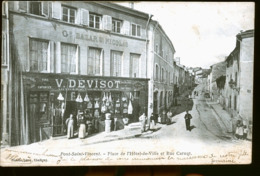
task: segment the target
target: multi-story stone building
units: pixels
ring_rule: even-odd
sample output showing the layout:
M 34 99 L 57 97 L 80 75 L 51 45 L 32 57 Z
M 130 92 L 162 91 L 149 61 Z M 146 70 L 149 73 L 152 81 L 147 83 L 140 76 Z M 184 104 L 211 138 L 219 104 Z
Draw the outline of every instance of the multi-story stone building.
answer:
M 208 76 L 208 90 L 210 94 L 211 100 L 215 101 L 219 101 L 219 98 L 221 94 L 222 88 L 222 87 L 218 85 L 217 80 L 219 78 L 226 75 L 226 63 L 224 60 L 223 62 L 217 63 L 213 65 L 210 66 L 210 74 Z
M 175 49 L 171 41 L 166 34 L 160 24 L 156 21 L 152 20 L 149 26 L 149 39 L 148 54 L 149 58 L 147 72 L 148 70 L 148 77 L 150 78 L 149 89 L 149 104 L 150 106 L 148 112 L 148 117 L 153 112 L 156 114 L 160 113 L 158 109 L 168 108 L 173 98 L 175 70 L 175 64 L 174 59 Z
M 224 98 L 225 98 L 224 105 L 234 118 L 233 121 L 233 129 L 235 129 L 234 126 L 237 119 L 243 120 L 244 124 L 248 125 L 252 125 L 253 97 L 253 74 L 254 52 L 254 30 L 250 30 L 239 33 L 236 37 L 236 46 L 234 50 L 229 55 L 226 60 L 227 67 L 226 68 L 226 76 Z
M 181 80 L 175 80 L 176 68 L 174 59 L 175 48 L 158 22 L 151 19 L 151 15 L 129 8 L 112 3 L 100 2 L 44 1 L 11 1 L 4 3 L 2 18 L 2 93 L 1 143 L 5 145 L 15 145 L 28 144 L 64 134 L 66 118 L 70 115 L 87 110 L 94 120 L 94 128 L 98 131 L 104 131 L 104 116 L 106 112 L 110 112 L 117 123 L 117 129 L 125 128 L 123 118 L 128 118 L 130 122 L 136 122 L 141 113 L 146 113 L 150 117 L 151 112 L 158 113 L 160 107 L 168 108 L 174 96 L 174 84 Z
M 118 129 L 123 128 L 122 118 L 127 117 L 132 121 L 136 121 L 141 112 L 147 112 L 148 101 L 147 56 L 146 48 L 148 43 L 147 32 L 147 26 L 150 16 L 145 13 L 111 3 L 55 1 L 30 2 L 26 1 L 6 2 L 2 35 L 5 35 L 4 46 L 5 55 L 2 59 L 2 74 L 3 96 L 8 91 L 8 97 L 3 97 L 2 140 L 4 144 L 15 145 L 26 144 L 64 134 L 65 120 L 70 113 L 76 114 L 78 110 L 88 109 L 93 118 L 103 119 L 104 113 L 102 107 L 108 105 L 105 109 L 118 119 Z M 101 120 L 97 126 L 102 132 L 105 122 Z M 134 111 L 128 112 L 130 105 Z M 10 42 L 7 36 L 10 30 Z M 7 88 L 8 84 L 13 87 Z M 109 100 L 109 104 L 105 103 Z

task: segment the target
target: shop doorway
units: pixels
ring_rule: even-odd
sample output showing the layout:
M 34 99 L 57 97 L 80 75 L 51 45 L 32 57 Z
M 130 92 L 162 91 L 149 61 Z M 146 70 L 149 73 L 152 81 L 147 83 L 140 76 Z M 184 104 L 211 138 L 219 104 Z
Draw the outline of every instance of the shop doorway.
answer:
M 77 106 L 76 107 L 76 102 L 72 101 L 67 101 L 66 104 L 66 108 L 63 117 L 62 114 L 62 106 L 65 106 L 63 103 L 58 105 L 56 108 L 55 113 L 55 115 L 53 121 L 53 136 L 61 136 L 66 134 L 66 123 L 65 123 L 67 118 L 68 118 L 70 114 L 74 114 L 72 115 L 76 116 Z M 76 128 L 76 123 L 74 123 L 75 125 Z M 76 117 L 74 117 L 75 119 L 76 121 Z

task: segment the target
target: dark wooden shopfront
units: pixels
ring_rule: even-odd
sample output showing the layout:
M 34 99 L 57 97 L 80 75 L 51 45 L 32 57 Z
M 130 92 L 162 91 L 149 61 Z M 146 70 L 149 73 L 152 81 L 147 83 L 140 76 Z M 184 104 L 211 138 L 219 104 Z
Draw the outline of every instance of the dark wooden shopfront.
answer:
M 52 136 L 57 136 L 64 135 L 66 130 L 65 121 L 69 116 L 70 113 L 76 115 L 78 111 L 84 111 L 86 108 L 91 113 L 92 117 L 97 119 L 99 127 L 98 128 L 98 132 L 104 131 L 104 127 L 105 114 L 104 109 L 112 114 L 112 118 L 117 118 L 119 123 L 118 129 L 125 128 L 122 120 L 124 117 L 128 117 L 130 122 L 138 121 L 139 114 L 143 112 L 147 113 L 148 99 L 148 83 L 149 79 L 137 78 L 124 78 L 114 77 L 88 76 L 46 73 L 31 73 L 25 72 L 23 74 L 24 86 L 25 87 L 24 92 L 27 98 L 25 102 L 25 109 L 28 115 L 28 121 L 30 137 L 30 141 L 34 142 L 50 138 Z M 130 105 L 131 104 L 133 108 L 132 115 L 127 111 Z M 109 99 L 110 103 L 109 106 L 105 107 Z

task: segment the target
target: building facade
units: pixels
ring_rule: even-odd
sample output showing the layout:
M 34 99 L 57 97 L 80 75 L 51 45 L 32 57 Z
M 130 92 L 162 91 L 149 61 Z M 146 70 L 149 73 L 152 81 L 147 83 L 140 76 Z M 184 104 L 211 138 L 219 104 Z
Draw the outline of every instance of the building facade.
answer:
M 149 35 L 148 58 L 149 58 L 147 67 L 148 75 L 149 79 L 150 77 L 149 90 L 149 100 L 148 117 L 150 117 L 151 113 L 157 114 L 161 113 L 161 109 L 165 109 L 169 107 L 173 99 L 174 87 L 175 68 L 174 67 L 174 58 L 175 50 L 173 45 L 161 26 L 157 21 L 151 20 L 149 24 L 149 30 L 148 37 Z
M 172 43 L 158 22 L 151 19 L 151 15 L 129 8 L 112 3 L 100 2 L 45 1 L 12 1 L 4 3 L 2 14 L 2 86 L 1 99 L 2 103 L 1 140 L 1 145 L 18 145 L 27 144 L 65 134 L 65 120 L 71 114 L 76 114 L 87 110 L 93 119 L 95 129 L 99 132 L 105 129 L 105 113 L 109 112 L 117 122 L 117 129 L 124 128 L 124 118 L 128 118 L 130 122 L 136 122 L 141 113 L 146 113 L 149 118 L 152 112 L 158 115 L 160 108 L 169 108 L 179 85 L 190 80 L 185 73 L 183 68 L 179 67 L 174 60 L 175 49 Z
M 132 121 L 136 121 L 141 112 L 147 112 L 148 102 L 148 87 L 147 66 L 147 54 L 146 49 L 148 40 L 146 25 L 151 16 L 141 12 L 111 3 L 85 2 L 39 2 L 19 1 L 6 3 L 6 16 L 2 16 L 5 22 L 2 34 L 6 36 L 10 30 L 10 41 L 2 40 L 6 44 L 4 49 L 7 57 L 2 58 L 7 60 L 5 66 L 2 61 L 2 68 L 7 69 L 2 71 L 2 95 L 8 92 L 8 97 L 2 97 L 3 114 L 1 131 L 2 135 L 2 143 L 9 145 L 16 145 L 27 144 L 50 138 L 54 136 L 64 135 L 65 119 L 71 113 L 75 114 L 80 110 L 88 109 L 93 118 L 104 119 L 104 112 L 109 112 L 118 119 L 119 129 L 124 127 L 122 118 L 127 117 Z M 104 121 L 100 120 L 98 129 L 103 131 Z M 130 106 L 133 112 L 128 112 Z M 7 91 L 9 85 L 13 85 L 9 88 L 10 92 Z
M 225 90 L 224 94 L 225 100 L 223 104 L 232 116 L 233 118 L 233 131 L 235 128 L 235 124 L 238 119 L 243 120 L 244 125 L 252 125 L 253 111 L 253 74 L 254 52 L 254 30 L 250 30 L 239 33 L 236 37 L 236 46 L 234 50 L 229 55 L 226 60 L 227 67 L 226 68 L 226 73 Z

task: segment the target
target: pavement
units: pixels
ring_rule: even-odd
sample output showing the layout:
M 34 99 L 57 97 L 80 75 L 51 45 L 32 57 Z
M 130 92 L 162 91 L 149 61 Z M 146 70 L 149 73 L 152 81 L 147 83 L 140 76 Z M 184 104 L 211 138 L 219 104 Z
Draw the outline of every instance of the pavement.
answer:
M 223 108 L 219 103 L 215 102 L 214 102 L 207 100 L 207 104 L 211 107 L 214 112 L 219 123 L 224 130 L 229 133 L 232 133 L 232 118 L 230 114 L 226 111 Z
M 103 132 L 97 133 L 90 135 L 86 136 L 84 139 L 80 139 L 76 137 L 69 139 L 68 140 L 66 136 L 58 137 L 54 137 L 51 139 L 44 141 L 40 142 L 43 144 L 52 143 L 52 141 L 58 140 L 61 141 L 65 141 L 60 143 L 62 144 L 62 143 L 66 145 L 66 142 L 70 143 L 70 146 L 72 142 L 73 143 L 76 145 L 90 145 L 95 144 L 108 142 L 121 140 L 134 138 L 142 136 L 147 136 L 157 131 L 163 127 L 164 126 L 166 125 L 162 124 L 159 124 L 157 123 L 155 128 L 150 130 L 146 130 L 146 131 L 142 133 L 141 130 L 141 126 L 140 122 L 136 122 L 128 125 L 123 129 L 115 131 L 107 132 Z M 146 129 L 148 129 L 148 123 L 146 126 Z

